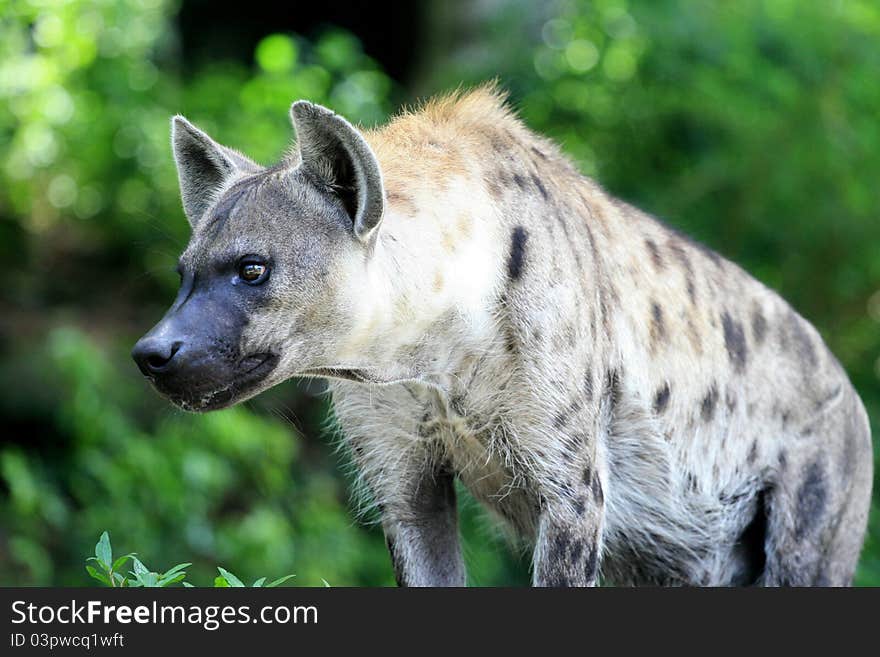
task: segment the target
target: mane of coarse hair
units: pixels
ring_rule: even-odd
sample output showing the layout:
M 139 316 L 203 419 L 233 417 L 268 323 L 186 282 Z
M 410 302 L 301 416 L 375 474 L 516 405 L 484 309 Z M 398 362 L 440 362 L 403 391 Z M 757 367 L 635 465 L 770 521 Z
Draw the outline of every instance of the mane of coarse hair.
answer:
M 396 148 L 408 145 L 416 145 L 424 139 L 448 137 L 467 140 L 468 136 L 474 136 L 503 128 L 515 129 L 523 127 L 509 106 L 507 93 L 498 86 L 497 82 L 491 81 L 470 89 L 460 88 L 448 93 L 430 98 L 413 106 L 405 107 L 385 125 L 365 132 L 365 136 L 379 154 L 387 144 Z
M 387 127 L 392 128 L 395 122 L 412 118 L 436 125 L 451 125 L 463 128 L 483 127 L 487 125 L 497 125 L 517 120 L 508 105 L 508 94 L 493 80 L 471 88 L 460 87 L 450 92 L 430 98 L 411 108 L 405 108 Z
M 432 98 L 412 107 L 405 108 L 388 123 L 363 133 L 377 157 L 388 189 L 421 189 L 422 194 L 430 194 L 423 180 L 441 181 L 450 177 L 474 175 L 475 167 L 486 166 L 490 158 L 530 161 L 537 152 L 541 159 L 540 165 L 574 169 L 552 141 L 530 131 L 508 105 L 506 93 L 494 81 L 469 89 L 458 89 L 450 93 Z

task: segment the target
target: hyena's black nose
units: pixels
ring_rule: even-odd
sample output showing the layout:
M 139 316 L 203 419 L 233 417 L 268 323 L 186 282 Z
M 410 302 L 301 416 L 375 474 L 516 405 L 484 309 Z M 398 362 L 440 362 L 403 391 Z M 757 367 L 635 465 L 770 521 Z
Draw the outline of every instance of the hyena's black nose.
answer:
M 182 346 L 182 342 L 164 339 L 157 336 L 146 336 L 137 342 L 132 351 L 132 356 L 142 373 L 146 376 L 151 376 L 165 372 L 169 369 L 175 356 Z

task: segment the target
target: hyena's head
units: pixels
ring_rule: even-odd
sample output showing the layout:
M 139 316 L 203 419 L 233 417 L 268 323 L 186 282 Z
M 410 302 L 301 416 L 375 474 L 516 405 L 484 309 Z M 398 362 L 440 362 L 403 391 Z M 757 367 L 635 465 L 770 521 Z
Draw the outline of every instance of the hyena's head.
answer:
M 353 327 L 353 309 L 364 289 L 366 265 L 373 249 L 384 206 L 382 179 L 376 157 L 360 133 L 342 118 L 324 108 L 301 100 L 290 109 L 298 137 L 296 153 L 280 166 L 263 169 L 235 151 L 222 146 L 179 116 L 172 121 L 172 141 L 185 213 L 191 225 L 191 239 L 179 262 L 181 285 L 176 299 L 162 320 L 134 346 L 133 356 L 139 367 L 161 393 L 186 410 L 203 411 L 235 404 L 296 374 L 325 375 L 339 365 L 337 350 Z

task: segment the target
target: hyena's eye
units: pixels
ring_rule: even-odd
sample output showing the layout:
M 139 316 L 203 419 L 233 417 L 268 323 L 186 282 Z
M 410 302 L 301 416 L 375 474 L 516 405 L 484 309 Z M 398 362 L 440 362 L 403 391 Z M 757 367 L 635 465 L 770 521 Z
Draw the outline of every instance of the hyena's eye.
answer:
M 265 263 L 259 260 L 251 258 L 247 258 L 242 260 L 239 264 L 238 274 L 241 280 L 253 285 L 257 285 L 262 283 L 268 278 L 269 268 Z

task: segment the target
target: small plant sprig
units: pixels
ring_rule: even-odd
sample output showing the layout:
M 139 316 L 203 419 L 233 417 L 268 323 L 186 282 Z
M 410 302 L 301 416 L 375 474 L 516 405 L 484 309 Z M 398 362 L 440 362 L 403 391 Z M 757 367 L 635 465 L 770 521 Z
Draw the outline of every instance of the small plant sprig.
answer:
M 95 547 L 95 556 L 87 558 L 86 570 L 90 576 L 106 586 L 115 587 L 166 587 L 178 584 L 192 588 L 194 585 L 186 581 L 187 569 L 192 563 L 179 563 L 163 573 L 150 570 L 133 552 L 114 559 L 108 531 L 104 531 Z M 222 567 L 218 567 L 219 574 L 214 580 L 214 587 L 243 587 L 247 586 L 236 576 Z M 277 587 L 296 575 L 286 575 L 267 584 L 266 577 L 262 577 L 253 582 L 252 587 Z M 123 567 L 130 561 L 133 568 L 126 574 L 122 573 Z

